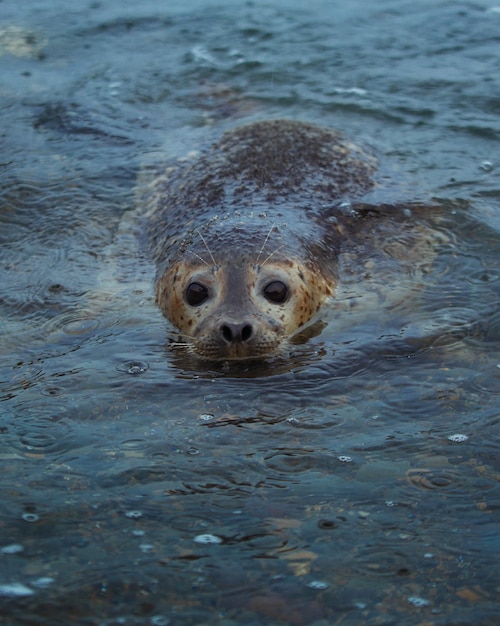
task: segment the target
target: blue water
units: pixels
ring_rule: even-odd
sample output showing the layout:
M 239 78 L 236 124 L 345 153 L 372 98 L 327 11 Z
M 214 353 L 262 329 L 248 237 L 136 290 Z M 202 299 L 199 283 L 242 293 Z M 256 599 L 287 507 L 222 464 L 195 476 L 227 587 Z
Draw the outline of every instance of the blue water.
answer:
M 492 625 L 499 622 L 500 386 L 500 212 L 499 146 L 500 130 L 500 6 L 485 0 L 469 3 L 441 1 L 261 2 L 68 2 L 2 0 L 0 6 L 0 619 L 6 625 L 201 625 L 459 624 Z M 288 117 L 331 126 L 374 151 L 380 164 L 379 187 L 372 193 L 371 202 L 433 201 L 445 207 L 445 222 L 439 227 L 447 237 L 418 298 L 388 311 L 366 298 L 348 314 L 340 302 L 325 314 L 325 330 L 295 350 L 289 361 L 271 369 L 256 365 L 228 368 L 188 363 L 168 348 L 169 327 L 152 300 L 153 269 L 138 247 L 117 244 L 136 205 L 134 190 L 140 171 L 170 155 L 181 156 L 223 128 L 267 117 Z M 347 290 L 359 288 L 355 273 Z

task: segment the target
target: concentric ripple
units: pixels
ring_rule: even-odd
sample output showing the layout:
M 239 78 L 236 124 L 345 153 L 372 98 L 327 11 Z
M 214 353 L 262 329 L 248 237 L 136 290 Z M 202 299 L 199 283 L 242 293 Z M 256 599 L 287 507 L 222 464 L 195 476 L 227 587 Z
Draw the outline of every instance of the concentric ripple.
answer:
M 419 468 L 413 468 L 407 471 L 406 476 L 407 482 L 412 486 L 422 490 L 449 491 L 459 491 L 463 485 L 463 481 L 458 472 L 448 468 L 437 468 L 433 469 Z

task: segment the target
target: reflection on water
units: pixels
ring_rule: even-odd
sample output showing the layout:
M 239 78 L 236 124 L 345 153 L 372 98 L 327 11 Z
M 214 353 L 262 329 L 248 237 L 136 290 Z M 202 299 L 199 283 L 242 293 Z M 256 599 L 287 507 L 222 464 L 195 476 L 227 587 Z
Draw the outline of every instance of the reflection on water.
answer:
M 418 7 L 361 1 L 334 9 L 325 1 L 305 11 L 300 3 L 241 4 L 196 2 L 190 7 L 145 1 L 68 6 L 40 1 L 35 12 L 5 1 L 0 26 L 0 58 L 3 86 L 0 174 L 0 455 L 1 467 L 0 616 L 7 624 L 224 624 L 449 624 L 492 625 L 498 623 L 500 318 L 499 313 L 498 127 L 497 14 L 486 6 L 425 3 Z M 296 117 L 323 123 L 376 147 L 382 183 L 368 198 L 369 203 L 418 202 L 429 207 L 426 220 L 441 237 L 424 271 L 401 275 L 389 260 L 369 281 L 348 255 L 342 260 L 343 282 L 337 298 L 307 337 L 297 337 L 286 358 L 245 364 L 201 363 L 172 345 L 174 337 L 152 299 L 152 269 L 126 215 L 135 205 L 136 172 L 167 154 L 180 155 L 208 134 L 207 126 L 224 127 L 249 117 Z M 403 232 L 386 244 L 420 261 L 423 254 Z

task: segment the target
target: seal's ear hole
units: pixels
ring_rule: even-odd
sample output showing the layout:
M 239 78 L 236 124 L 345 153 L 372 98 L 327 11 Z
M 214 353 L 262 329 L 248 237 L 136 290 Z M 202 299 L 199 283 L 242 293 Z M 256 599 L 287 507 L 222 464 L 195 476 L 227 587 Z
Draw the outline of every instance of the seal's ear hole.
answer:
M 280 304 L 284 303 L 288 296 L 289 291 L 287 285 L 280 281 L 272 281 L 263 288 L 263 293 L 267 300 L 273 303 Z
M 185 291 L 185 298 L 187 303 L 191 306 L 195 307 L 200 305 L 208 299 L 209 293 L 207 287 L 197 282 L 191 282 L 187 287 Z

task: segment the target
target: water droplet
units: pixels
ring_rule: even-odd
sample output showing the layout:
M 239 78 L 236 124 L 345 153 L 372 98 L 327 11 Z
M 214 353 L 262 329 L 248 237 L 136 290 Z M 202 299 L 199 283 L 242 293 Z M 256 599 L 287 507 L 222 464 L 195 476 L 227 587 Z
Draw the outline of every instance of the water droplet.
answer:
M 33 581 L 33 585 L 39 588 L 46 588 L 53 583 L 55 579 L 51 577 L 41 577 Z
M 142 552 L 144 553 L 148 553 L 153 551 L 154 549 L 154 545 L 150 544 L 141 544 L 139 547 Z
M 125 514 L 126 517 L 132 519 L 138 519 L 142 517 L 143 515 L 143 513 L 141 511 L 137 510 L 130 510 L 132 511 L 127 511 Z
M 0 585 L 0 597 L 9 597 L 13 598 L 18 597 L 24 597 L 29 596 L 34 594 L 34 591 L 26 586 L 20 583 L 13 583 L 11 584 L 6 584 Z
M 0 553 L 4 554 L 5 555 L 14 555 L 23 552 L 24 548 L 21 544 L 11 544 L 1 548 Z
M 485 160 L 481 162 L 480 167 L 483 171 L 487 172 L 491 172 L 493 169 L 493 164 L 492 162 L 488 160 Z
M 51 293 L 60 293 L 64 291 L 65 289 L 63 285 L 58 283 L 56 283 L 48 287 L 48 291 Z
M 456 443 L 461 443 L 467 441 L 469 437 L 466 435 L 457 433 L 452 435 L 448 436 L 448 440 L 449 440 Z
M 307 584 L 309 588 L 317 590 L 322 590 L 327 589 L 329 585 L 326 582 L 322 581 L 312 581 Z
M 63 388 L 54 386 L 49 386 L 41 390 L 41 394 L 48 396 L 58 396 L 62 395 L 66 392 Z
M 140 361 L 131 360 L 118 364 L 116 367 L 117 371 L 124 372 L 131 375 L 138 375 L 143 373 L 147 371 L 149 367 L 148 363 Z
M 151 622 L 152 626 L 166 626 L 170 623 L 170 619 L 165 616 L 160 615 L 156 615 L 151 618 Z
M 408 602 L 416 607 L 420 607 L 418 608 L 429 606 L 431 602 L 423 598 L 415 596 L 412 596 L 407 598 Z
M 206 544 L 221 544 L 223 540 L 221 537 L 214 535 L 206 533 L 207 534 L 201 534 L 194 537 L 194 541 L 197 543 Z
M 325 530 L 330 530 L 335 529 L 339 526 L 337 524 L 334 520 L 328 519 L 321 519 L 323 520 L 319 520 L 318 525 L 319 528 Z
M 146 447 L 147 443 L 144 439 L 129 439 L 131 440 L 126 440 L 121 443 L 120 447 L 126 450 L 138 450 L 142 449 Z
M 36 522 L 39 520 L 39 516 L 37 514 L 31 513 L 25 513 L 22 515 L 22 519 L 25 521 L 32 523 Z

